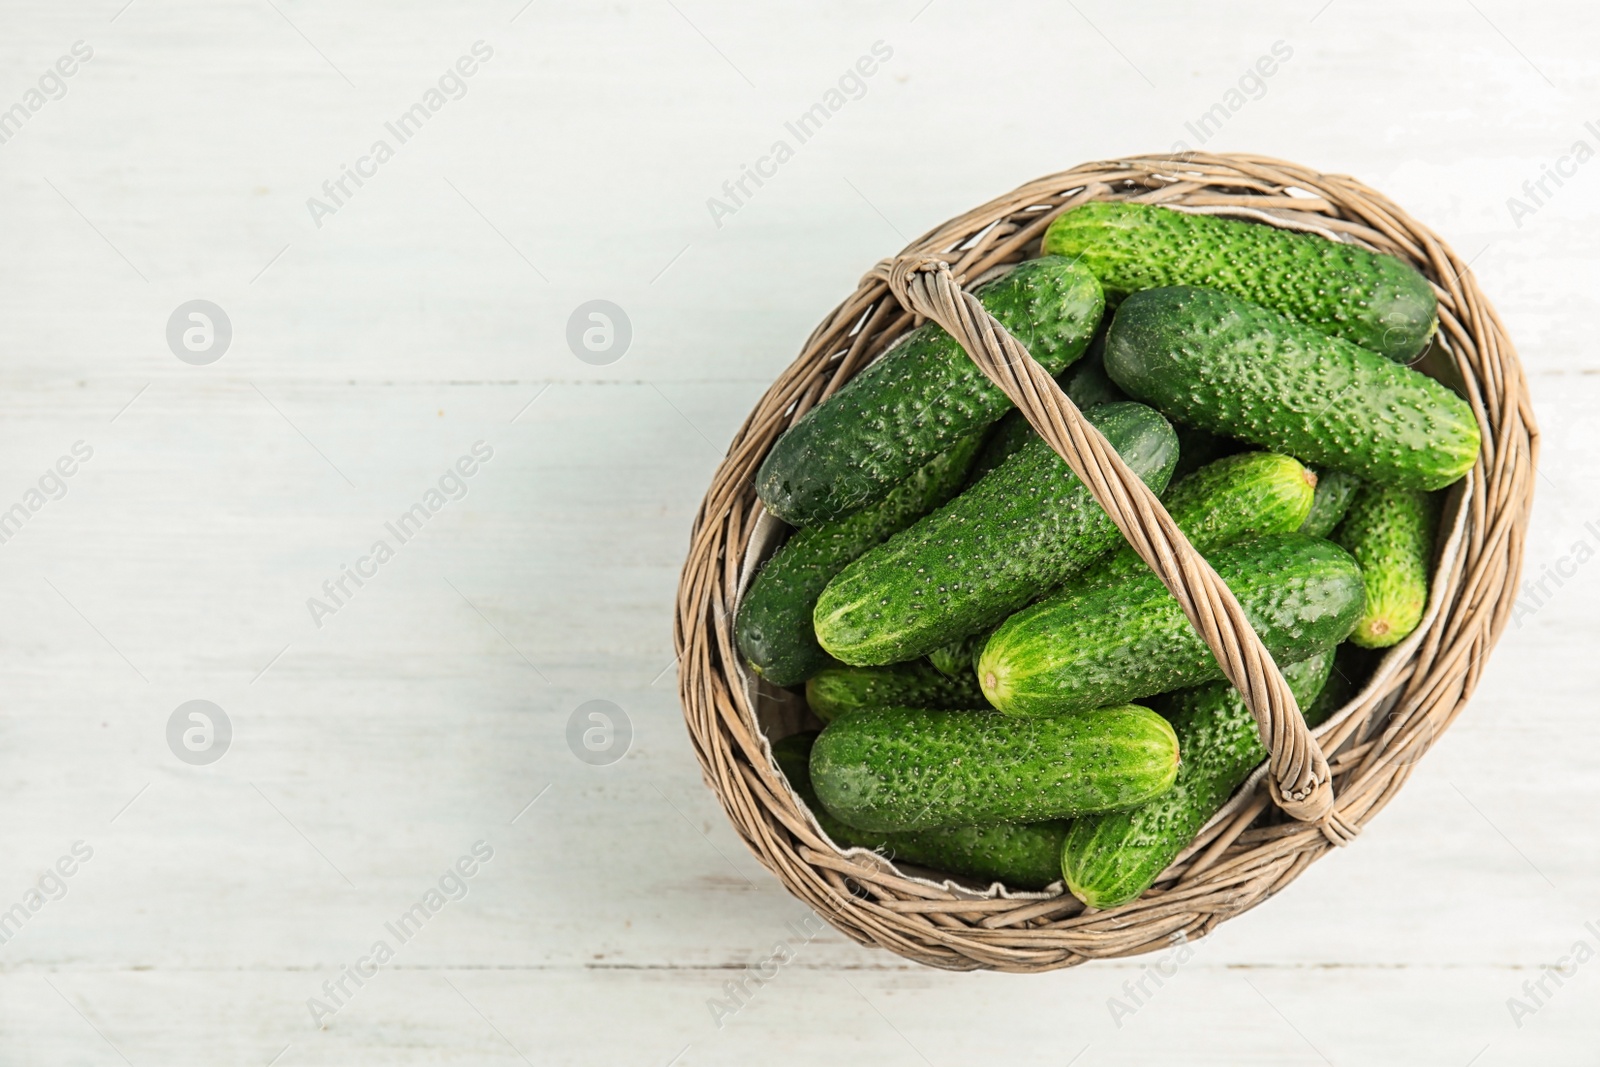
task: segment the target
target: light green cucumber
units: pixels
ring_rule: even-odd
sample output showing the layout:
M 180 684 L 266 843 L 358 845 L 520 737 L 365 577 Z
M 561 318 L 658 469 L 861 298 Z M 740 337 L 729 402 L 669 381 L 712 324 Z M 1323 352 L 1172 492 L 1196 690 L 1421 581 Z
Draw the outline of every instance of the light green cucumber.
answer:
M 1428 599 L 1430 570 L 1439 512 L 1437 499 L 1424 492 L 1368 485 L 1358 490 L 1333 538 L 1350 552 L 1361 566 L 1366 592 L 1366 607 L 1349 640 L 1364 648 L 1386 648 L 1398 643 L 1414 631 L 1423 617 Z
M 825 723 L 851 711 L 888 707 L 920 707 L 946 709 L 974 709 L 988 706 L 970 668 L 964 675 L 948 676 L 924 660 L 882 667 L 841 667 L 822 670 L 806 681 L 806 698 L 811 710 Z
M 894 859 L 982 882 L 999 882 L 1015 889 L 1040 890 L 1060 880 L 1060 854 L 1069 823 L 1059 820 L 1031 823 L 1006 823 L 894 833 L 858 831 L 835 818 L 818 800 L 810 780 L 809 759 L 816 732 L 788 736 L 772 745 L 775 760 L 792 787 L 812 811 L 825 834 L 842 848 L 867 848 Z
M 1204 553 L 1235 542 L 1269 534 L 1294 532 L 1302 523 L 1313 505 L 1315 476 L 1292 457 L 1262 452 L 1249 452 L 1222 458 L 1174 483 L 1163 496 L 1164 507 L 1198 552 Z M 1088 568 L 1074 585 L 1118 581 L 1151 571 L 1130 545 L 1124 544 L 1119 551 Z
M 993 706 L 1010 716 L 1047 715 L 1119 703 L 1223 678 L 1221 667 L 1172 596 L 1151 571 L 1115 583 L 1072 586 L 1009 617 L 990 638 L 976 667 L 986 696 Z M 1252 626 L 1276 662 L 1297 662 L 1333 648 L 1348 635 L 1361 613 L 1364 597 L 1361 573 L 1354 559 L 1336 544 L 1295 533 L 1264 537 L 1208 552 L 1205 556 L 1235 595 Z
M 1185 213 L 1162 206 L 1093 201 L 1065 213 L 1052 223 L 1043 240 L 1043 253 L 1079 258 L 1100 280 L 1112 302 L 1136 291 L 1178 285 L 1206 286 L 1269 307 L 1304 324 L 1400 362 L 1409 362 L 1425 350 L 1438 325 L 1436 298 L 1429 280 L 1403 260 L 1318 236 L 1217 216 Z
M 809 411 L 776 442 L 756 473 L 756 492 L 771 513 L 794 525 L 805 526 L 840 518 L 879 499 L 919 467 L 963 438 L 988 426 L 1014 406 L 942 328 L 929 322 L 866 367 L 835 394 Z M 1082 355 L 1105 308 L 1099 285 L 1088 271 L 1066 259 L 1049 257 L 1025 262 L 974 292 L 985 307 L 1053 375 Z
M 868 831 L 904 831 L 1005 822 L 1033 822 L 1131 806 L 1166 792 L 1176 775 L 1179 755 L 1176 737 L 1167 721 L 1146 708 L 1130 705 L 1015 722 L 989 712 L 894 709 L 856 712 L 834 720 L 817 739 L 809 762 L 813 785 L 824 807 L 849 825 Z
M 1480 450 L 1480 431 L 1469 405 L 1439 382 L 1341 339 L 1328 336 L 1273 311 L 1211 289 L 1176 287 L 1135 292 L 1118 309 L 1107 338 L 1106 369 L 1115 382 L 1131 395 L 1184 422 L 1298 458 L 1316 468 L 1340 469 L 1375 483 L 1437 490 L 1470 471 Z
M 811 621 L 817 599 L 830 580 L 852 560 L 953 497 L 964 483 L 966 473 L 983 441 L 981 433 L 968 436 L 918 470 L 880 501 L 845 518 L 796 531 L 760 569 L 741 601 L 735 620 L 736 640 L 752 669 L 777 686 L 794 686 L 835 662 L 819 646 Z
M 1037 438 L 951 502 L 847 565 L 820 595 L 814 614 L 815 631 L 823 650 L 848 665 L 878 665 L 914 659 L 992 625 L 1022 605 L 1062 583 L 1111 548 L 1121 535 L 1087 488 L 1043 440 Z M 1154 410 L 1137 403 L 1102 404 L 1085 415 L 1154 492 L 1164 489 L 1177 455 L 1172 427 Z
M 1299 532 L 1316 537 L 1328 537 L 1343 518 L 1360 484 L 1360 478 L 1337 470 L 1323 469 L 1316 472 L 1318 479 L 1312 508 Z
M 1172 790 L 1131 810 L 1084 816 L 1074 822 L 1062 852 L 1062 871 L 1070 892 L 1089 906 L 1103 910 L 1135 899 L 1148 889 L 1267 754 L 1260 742 L 1256 721 L 1237 690 L 1224 681 L 1184 690 L 1158 699 L 1153 705 L 1172 723 L 1183 757 Z M 1302 709 L 1311 707 L 1328 676 L 1334 653 L 1329 651 L 1283 669 L 1284 676 Z

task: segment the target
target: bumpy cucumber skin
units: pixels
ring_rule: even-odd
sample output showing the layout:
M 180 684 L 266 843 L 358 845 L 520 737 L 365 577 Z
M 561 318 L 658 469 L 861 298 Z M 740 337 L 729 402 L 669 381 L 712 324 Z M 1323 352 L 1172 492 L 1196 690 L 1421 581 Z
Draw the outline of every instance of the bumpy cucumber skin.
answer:
M 770 512 L 793 525 L 805 526 L 840 518 L 881 498 L 891 487 L 959 439 L 986 427 L 1013 406 L 1004 393 L 990 382 L 946 331 L 930 322 L 861 371 L 832 397 L 808 412 L 777 441 L 756 474 L 756 491 Z M 984 305 L 1053 375 L 1081 356 L 1102 316 L 1104 304 L 1099 285 L 1088 271 L 1065 259 L 1052 257 L 1025 262 L 975 292 Z
M 755 577 L 741 601 L 735 621 L 736 641 L 753 670 L 778 686 L 796 686 L 835 662 L 819 646 L 811 621 L 816 601 L 830 580 L 852 560 L 956 495 L 982 443 L 982 433 L 969 435 L 922 467 L 877 503 L 843 519 L 799 530 L 771 557 Z
M 1125 402 L 1129 399 L 1106 375 L 1103 364 L 1104 330 L 1103 326 L 1097 333 L 1086 354 L 1055 379 L 1081 412 L 1105 403 Z M 996 423 L 969 476 L 969 483 L 975 482 L 1036 437 L 1036 433 L 1019 410 L 1012 409 Z M 1183 452 L 1180 446 L 1180 465 L 1183 459 Z
M 824 650 L 848 665 L 877 665 L 913 659 L 992 625 L 1022 605 L 1065 581 L 1113 546 L 1120 533 L 1086 487 L 1042 439 L 1035 439 L 993 472 L 946 505 L 852 562 L 823 590 L 814 613 L 815 632 Z M 1152 409 L 1135 403 L 1101 405 L 1085 415 L 1154 492 L 1164 489 L 1176 459 L 1176 440 L 1169 424 Z
M 772 745 L 775 760 L 794 789 L 812 811 L 825 834 L 842 848 L 863 847 L 882 853 L 889 858 L 984 882 L 1000 882 L 1015 889 L 1040 890 L 1061 879 L 1060 856 L 1069 824 L 1061 819 L 1035 823 L 1007 823 L 895 833 L 873 833 L 855 830 L 831 815 L 819 802 L 810 781 L 809 755 L 817 734 L 812 731 L 784 738 Z
M 1429 589 L 1430 567 L 1438 519 L 1438 501 L 1425 492 L 1364 485 L 1355 495 L 1334 539 L 1353 555 L 1361 567 L 1366 587 L 1366 607 L 1349 641 L 1364 648 L 1386 648 L 1398 643 L 1414 631 L 1425 613 Z
M 921 707 L 939 709 L 969 709 L 986 707 L 986 702 L 971 670 L 962 675 L 948 676 L 924 661 L 882 667 L 847 667 L 824 669 L 806 681 L 806 700 L 812 711 L 825 723 L 852 711 L 888 707 Z
M 1177 774 L 1178 740 L 1166 720 L 1145 708 L 1130 705 L 1068 715 L 1045 716 L 1020 722 L 986 712 L 892 709 L 857 712 L 837 719 L 820 734 L 809 762 L 814 789 L 825 807 L 849 825 L 869 831 L 907 831 L 1002 822 L 1031 822 L 1132 806 L 1166 792 Z
M 1312 537 L 1328 537 L 1342 520 L 1361 482 L 1359 478 L 1338 470 L 1324 469 L 1316 471 L 1318 479 L 1311 511 L 1298 531 Z
M 1423 352 L 1438 326 L 1436 298 L 1427 279 L 1403 260 L 1319 237 L 1222 217 L 1182 213 L 1161 206 L 1094 202 L 1067 212 L 1052 223 L 1043 240 L 1043 253 L 1078 257 L 1096 275 L 1112 300 L 1140 290 L 1188 284 L 1216 289 L 1275 310 L 1313 328 L 1404 363 Z
M 1162 498 L 1165 509 L 1201 554 L 1242 540 L 1272 534 L 1293 532 L 1301 525 L 1313 504 L 1315 476 L 1292 457 L 1262 452 L 1249 452 L 1219 459 L 1173 484 Z M 1131 546 L 1126 546 L 1087 569 L 1075 584 L 1113 582 L 1150 571 Z
M 1270 310 L 1213 290 L 1176 287 L 1136 292 L 1122 303 L 1111 326 L 1106 353 L 1107 372 L 1124 390 L 1183 421 L 1296 457 L 1312 465 L 1346 471 L 1376 483 L 1436 490 L 1459 479 L 1471 469 L 1480 449 L 1480 432 L 1469 404 L 1436 381 L 1337 338 L 1329 337 Z
M 1010 716 L 1054 714 L 1127 701 L 1223 678 L 1221 667 L 1153 571 L 1115 584 L 1074 585 L 1012 616 L 992 635 L 977 665 L 980 682 L 991 705 Z M 1361 571 L 1349 553 L 1329 541 L 1282 533 L 1207 552 L 1206 558 L 1234 593 L 1254 629 L 1277 662 L 1297 662 L 1331 649 L 1348 635 L 1363 611 L 1364 596 Z
M 981 631 L 934 650 L 926 657 L 934 667 L 949 678 L 973 677 L 975 685 L 975 662 L 988 638 L 988 633 Z
M 1156 701 L 1155 707 L 1173 724 L 1183 759 L 1172 790 L 1140 806 L 1123 811 L 1085 816 L 1075 821 L 1061 853 L 1062 872 L 1070 892 L 1091 907 L 1110 908 L 1138 898 L 1151 885 L 1266 756 L 1254 718 L 1236 689 L 1223 681 L 1183 690 Z M 1283 668 L 1284 676 L 1302 709 L 1311 707 L 1329 675 L 1334 656 L 1331 651 Z

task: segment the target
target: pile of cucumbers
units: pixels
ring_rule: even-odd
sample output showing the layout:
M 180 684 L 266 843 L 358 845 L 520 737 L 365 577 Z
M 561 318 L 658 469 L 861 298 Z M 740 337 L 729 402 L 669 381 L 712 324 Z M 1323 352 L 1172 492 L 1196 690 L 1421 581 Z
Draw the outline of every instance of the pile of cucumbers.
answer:
M 1265 756 L 1253 717 L 1171 595 L 1128 545 L 1088 490 L 942 328 L 930 322 L 911 332 L 780 437 L 755 476 L 760 501 L 795 531 L 752 580 L 735 617 L 737 644 L 752 668 L 776 687 L 801 687 L 823 729 L 778 740 L 773 750 L 781 770 L 833 840 L 943 872 L 1035 891 L 1060 881 L 1089 907 L 1108 908 L 1140 897 Z M 974 291 L 981 303 L 1057 380 L 1233 590 L 1313 726 L 1342 705 L 1355 683 L 1349 650 L 1391 647 L 1419 626 L 1427 601 L 1442 489 L 1466 475 L 1480 455 L 1480 427 L 1463 398 L 1412 366 L 1431 345 L 1439 323 L 1433 286 L 1403 260 L 1309 234 L 1151 205 L 1095 201 L 1065 212 L 1048 227 L 1038 255 Z

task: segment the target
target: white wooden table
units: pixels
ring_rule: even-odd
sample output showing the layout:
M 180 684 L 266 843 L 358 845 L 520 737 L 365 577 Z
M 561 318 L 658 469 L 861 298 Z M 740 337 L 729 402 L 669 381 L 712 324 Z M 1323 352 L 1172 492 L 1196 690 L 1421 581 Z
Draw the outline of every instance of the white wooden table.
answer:
M 1589 7 L 1474 3 L 979 4 L 964 0 L 755 5 L 705 0 L 498 0 L 485 4 L 13 0 L 1 13 L 0 117 L 0 511 L 22 504 L 0 549 L 0 910 L 0 1050 L 0 1063 L 34 1065 L 966 1063 L 1557 1064 L 1592 1062 L 1600 962 L 1583 963 L 1520 1018 L 1507 1004 L 1581 942 L 1600 950 L 1600 774 L 1595 771 L 1600 519 L 1600 357 L 1595 354 L 1599 164 L 1568 160 L 1530 213 L 1507 206 L 1580 140 L 1600 149 Z M 1546 437 L 1529 566 L 1571 573 L 1506 634 L 1473 706 L 1364 838 L 1207 942 L 1129 1018 L 1109 1012 L 1145 960 L 1029 977 L 934 973 L 826 933 L 796 936 L 804 910 L 743 850 L 699 778 L 674 696 L 669 612 L 693 510 L 732 430 L 813 325 L 874 261 L 933 224 L 1027 179 L 1089 159 L 1201 143 L 1267 153 L 1358 176 L 1393 196 L 1468 256 L 1522 348 Z M 591 766 L 568 748 L 568 718 L 587 700 L 613 701 L 632 724 L 625 758 Z M 632 343 L 615 363 L 580 361 L 565 341 L 569 315 L 594 298 L 625 309 Z M 225 311 L 233 337 L 213 363 L 180 361 L 165 336 L 174 309 L 201 298 Z M 168 720 L 191 699 L 221 707 L 233 731 L 222 759 L 190 764 L 168 747 Z M 791 963 L 720 1027 L 707 1003 L 783 937 L 802 942 Z M 404 543 L 387 529 L 481 441 L 485 461 Z M 437 910 L 388 930 L 444 879 Z M 1280 41 L 1271 77 L 1241 80 Z M 870 77 L 840 79 L 880 42 Z

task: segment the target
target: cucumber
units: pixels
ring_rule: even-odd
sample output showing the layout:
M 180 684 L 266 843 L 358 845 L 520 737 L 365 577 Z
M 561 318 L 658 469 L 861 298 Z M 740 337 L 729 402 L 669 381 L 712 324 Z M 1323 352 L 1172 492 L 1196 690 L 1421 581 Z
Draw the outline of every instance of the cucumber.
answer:
M 1438 518 L 1437 501 L 1428 494 L 1417 491 L 1364 485 L 1355 495 L 1334 539 L 1354 556 L 1363 571 L 1366 593 L 1366 607 L 1349 641 L 1364 648 L 1386 648 L 1398 643 L 1415 630 L 1424 615 L 1428 598 L 1430 570 Z
M 864 709 L 907 706 L 946 709 L 968 709 L 985 707 L 986 703 L 972 671 L 956 677 L 948 676 L 923 660 L 885 667 L 845 667 L 824 669 L 806 681 L 806 700 L 812 711 L 825 723 L 845 713 Z
M 813 785 L 824 807 L 850 826 L 869 831 L 906 831 L 1002 822 L 1030 822 L 1132 806 L 1167 791 L 1176 776 L 1179 756 L 1176 737 L 1167 721 L 1146 708 L 1130 705 L 1016 722 L 988 712 L 891 709 L 856 712 L 833 721 L 818 737 L 809 762 Z
M 1042 439 L 1037 438 L 950 503 L 853 561 L 831 581 L 818 600 L 813 620 L 818 641 L 829 654 L 849 665 L 877 665 L 913 659 L 992 625 L 1031 600 L 1057 586 L 1113 546 L 1121 535 L 1086 487 Z M 1103 404 L 1085 415 L 1154 492 L 1164 489 L 1176 458 L 1176 440 L 1170 426 L 1157 412 L 1137 403 Z
M 1471 469 L 1479 451 L 1480 431 L 1468 404 L 1438 382 L 1343 340 L 1331 338 L 1272 311 L 1213 290 L 1177 287 L 1138 292 L 1127 298 L 1116 313 L 1107 342 L 1106 371 L 1125 391 L 1182 421 L 1297 457 L 1311 465 L 1346 471 L 1377 483 L 1436 490 L 1457 480 Z
M 1175 420 L 1173 426 L 1179 442 L 1179 460 L 1173 475 L 1174 482 L 1215 461 L 1243 450 L 1244 446 L 1239 442 Z
M 1359 478 L 1338 470 L 1324 469 L 1316 472 L 1317 476 L 1315 495 L 1311 510 L 1298 532 L 1317 537 L 1328 537 L 1342 520 L 1357 489 L 1361 483 Z
M 763 566 L 742 598 L 735 621 L 736 643 L 754 671 L 780 687 L 797 685 L 834 662 L 817 643 L 811 618 L 818 597 L 831 579 L 852 560 L 957 494 L 982 443 L 982 434 L 972 434 L 928 463 L 877 503 L 846 518 L 797 531 Z
M 981 631 L 929 652 L 927 659 L 939 671 L 950 678 L 975 677 L 975 662 L 988 638 L 988 631 Z
M 1081 412 L 1104 403 L 1125 402 L 1128 398 L 1106 375 L 1103 364 L 1104 327 L 1097 333 L 1086 354 L 1055 379 Z M 969 483 L 975 482 L 1036 437 L 1036 433 L 1021 412 L 1013 408 L 996 423 L 968 478 Z M 1180 465 L 1183 459 L 1180 436 Z
M 1234 542 L 1270 534 L 1295 532 L 1313 506 L 1315 476 L 1293 458 L 1272 453 L 1249 452 L 1220 459 L 1178 481 L 1166 493 L 1162 501 L 1169 514 L 1201 554 Z M 1119 551 L 1088 568 L 1074 585 L 1119 581 L 1151 571 L 1130 545 L 1124 544 Z
M 1061 879 L 1060 856 L 1069 823 L 1059 820 L 1031 823 L 1007 823 L 895 833 L 873 833 L 854 830 L 829 813 L 817 799 L 810 780 L 809 759 L 816 732 L 788 736 L 772 745 L 775 760 L 797 794 L 807 803 L 825 834 L 842 848 L 862 847 L 880 852 L 892 861 L 899 860 L 984 882 L 999 882 L 1016 889 L 1040 890 Z
M 1155 706 L 1171 722 L 1182 750 L 1182 761 L 1172 790 L 1138 807 L 1123 811 L 1085 816 L 1075 821 L 1064 845 L 1060 863 L 1069 891 L 1090 907 L 1105 909 L 1136 899 L 1149 888 L 1267 754 L 1260 742 L 1256 721 L 1237 690 L 1224 681 L 1181 691 L 1162 698 Z M 1334 655 L 1329 651 L 1284 668 L 1284 676 L 1302 709 L 1311 706 L 1328 677 Z
M 805 414 L 774 445 L 756 474 L 756 491 L 770 513 L 796 526 L 835 520 L 882 498 L 890 488 L 961 438 L 985 428 L 1013 406 L 1003 392 L 989 381 L 954 339 L 935 323 L 927 323 L 866 367 L 834 395 Z M 1102 316 L 1104 304 L 1098 283 L 1086 269 L 1058 256 L 1029 261 L 974 291 L 985 307 L 1053 375 L 1081 356 Z
M 1273 309 L 1308 326 L 1403 363 L 1411 361 L 1426 348 L 1438 325 L 1436 297 L 1428 280 L 1403 260 L 1325 238 L 1217 216 L 1189 214 L 1154 205 L 1093 202 L 1063 214 L 1051 224 L 1043 240 L 1042 253 L 1076 257 L 1097 276 L 1111 300 L 1141 290 L 1178 285 L 1206 286 Z
M 1155 574 L 1148 571 L 1115 584 L 1074 585 L 1012 616 L 994 632 L 982 653 L 977 669 L 984 692 L 992 706 L 1011 716 L 1046 715 L 1118 703 L 1223 678 L 1220 665 Z M 1206 557 L 1238 599 L 1249 621 L 1277 663 L 1293 663 L 1331 649 L 1348 635 L 1361 614 L 1364 597 L 1360 568 L 1346 551 L 1330 542 L 1293 533 L 1270 536 L 1215 550 Z

